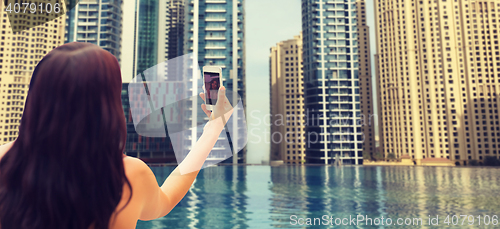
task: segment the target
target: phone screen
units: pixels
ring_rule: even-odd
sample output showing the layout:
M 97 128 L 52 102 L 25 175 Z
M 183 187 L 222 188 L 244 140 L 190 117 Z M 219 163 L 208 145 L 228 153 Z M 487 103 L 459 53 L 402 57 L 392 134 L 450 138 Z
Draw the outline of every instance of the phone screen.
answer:
M 217 102 L 218 95 L 218 91 L 220 86 L 220 77 L 219 73 L 209 72 L 204 72 L 205 88 L 206 104 L 211 105 L 215 105 Z

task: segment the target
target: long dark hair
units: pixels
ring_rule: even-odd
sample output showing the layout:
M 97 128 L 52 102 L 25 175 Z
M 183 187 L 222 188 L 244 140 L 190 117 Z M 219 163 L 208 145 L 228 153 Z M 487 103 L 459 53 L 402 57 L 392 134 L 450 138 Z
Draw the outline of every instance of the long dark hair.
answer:
M 112 54 L 93 44 L 72 42 L 61 46 L 48 53 L 38 64 L 33 73 L 17 139 L 11 148 L 0 161 L 0 229 L 36 229 L 49 228 L 88 229 L 91 225 L 96 229 L 107 229 L 112 216 L 121 199 L 124 183 L 132 191 L 124 170 L 123 155 L 126 138 L 126 124 L 121 99 L 122 84 L 120 67 L 117 60 Z

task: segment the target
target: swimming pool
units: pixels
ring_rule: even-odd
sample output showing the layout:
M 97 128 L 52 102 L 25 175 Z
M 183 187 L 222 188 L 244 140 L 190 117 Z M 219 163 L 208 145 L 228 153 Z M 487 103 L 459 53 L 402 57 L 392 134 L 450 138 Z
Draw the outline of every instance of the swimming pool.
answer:
M 390 222 L 398 228 L 419 228 L 429 226 L 429 217 L 438 228 L 449 227 L 469 228 L 470 218 L 462 220 L 472 215 L 475 220 L 470 224 L 477 228 L 493 228 L 494 215 L 500 216 L 500 202 L 497 196 L 500 191 L 499 181 L 500 169 L 477 167 L 379 167 L 357 166 L 331 167 L 317 166 L 216 166 L 202 170 L 190 191 L 170 214 L 163 218 L 151 221 L 139 221 L 137 228 L 145 229 L 156 228 L 307 228 L 306 222 L 315 223 L 315 228 L 333 228 L 338 223 L 345 224 L 340 228 L 381 228 Z M 160 185 L 174 167 L 152 167 Z M 344 220 L 356 217 L 355 224 Z M 445 216 L 450 216 L 447 225 Z M 488 215 L 489 225 L 485 225 Z

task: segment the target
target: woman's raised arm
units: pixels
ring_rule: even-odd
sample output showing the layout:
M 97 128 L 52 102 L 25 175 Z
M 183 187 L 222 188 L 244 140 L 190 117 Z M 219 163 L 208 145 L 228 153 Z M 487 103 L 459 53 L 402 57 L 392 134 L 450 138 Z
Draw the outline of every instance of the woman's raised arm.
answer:
M 225 92 L 225 88 L 221 87 L 218 94 L 218 99 L 213 112 L 207 110 L 205 104 L 202 104 L 202 108 L 206 114 L 210 117 L 210 121 L 205 125 L 203 133 L 199 139 L 186 157 L 169 176 L 164 182 L 162 186 L 158 187 L 156 179 L 153 173 L 145 164 L 141 172 L 143 179 L 143 186 L 138 188 L 145 191 L 144 205 L 141 212 L 140 220 L 150 220 L 165 216 L 174 208 L 187 193 L 216 142 L 226 123 L 232 114 L 233 108 L 227 98 Z M 205 95 L 201 92 L 200 97 L 205 101 Z

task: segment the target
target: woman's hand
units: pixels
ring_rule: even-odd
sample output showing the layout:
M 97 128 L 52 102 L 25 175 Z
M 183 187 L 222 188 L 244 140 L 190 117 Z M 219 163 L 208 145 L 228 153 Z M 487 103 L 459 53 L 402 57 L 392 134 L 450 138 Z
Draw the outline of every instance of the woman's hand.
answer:
M 215 106 L 212 107 L 214 107 L 213 111 L 209 111 L 206 107 L 206 105 L 204 102 L 201 106 L 202 110 L 206 113 L 210 120 L 214 120 L 223 117 L 223 124 L 225 125 L 227 121 L 230 117 L 231 116 L 234 109 L 233 108 L 226 96 L 226 91 L 224 86 L 221 86 L 219 89 L 217 101 Z M 200 93 L 200 97 L 205 101 L 205 95 L 204 93 Z
M 136 186 L 139 193 L 143 192 L 142 196 L 146 196 L 141 214 L 140 219 L 145 220 L 149 220 L 162 217 L 169 213 L 182 199 L 189 190 L 201 168 L 202 168 L 208 156 L 212 150 L 224 128 L 225 123 L 230 117 L 234 110 L 227 98 L 225 88 L 221 87 L 218 93 L 217 102 L 212 112 L 207 109 L 205 103 L 200 106 L 210 119 L 206 125 L 203 133 L 191 149 L 188 154 L 164 182 L 162 186 L 158 189 L 156 178 L 150 168 L 140 160 L 136 159 L 142 168 L 141 175 L 136 179 L 142 182 L 138 185 L 134 186 L 134 195 L 136 195 Z M 200 92 L 200 96 L 205 102 L 205 94 Z

